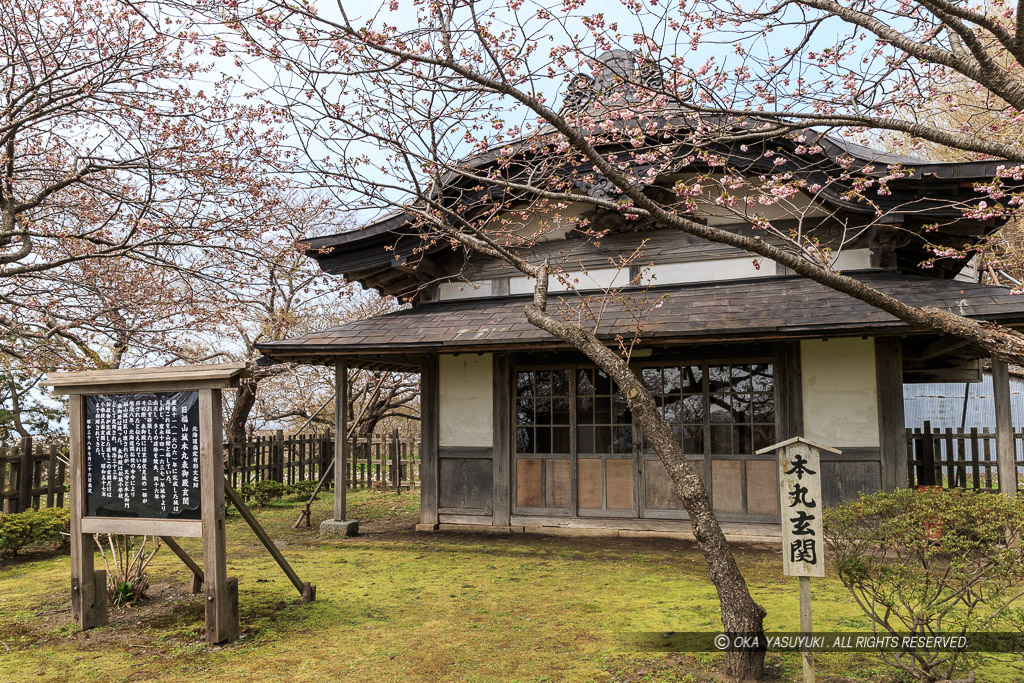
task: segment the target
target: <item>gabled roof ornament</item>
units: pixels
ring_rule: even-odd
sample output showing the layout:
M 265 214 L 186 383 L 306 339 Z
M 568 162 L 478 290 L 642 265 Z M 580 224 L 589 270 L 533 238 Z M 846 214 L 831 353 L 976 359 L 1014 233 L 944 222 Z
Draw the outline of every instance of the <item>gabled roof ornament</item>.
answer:
M 665 89 L 664 73 L 661 64 L 651 56 L 644 56 L 639 52 L 619 49 L 605 52 L 592 61 L 592 74 L 577 73 L 572 77 L 563 95 L 562 114 L 583 115 L 594 109 L 598 99 L 618 96 L 621 102 L 635 102 L 637 89 L 660 92 Z M 689 99 L 690 95 L 689 90 L 681 96 L 682 100 Z

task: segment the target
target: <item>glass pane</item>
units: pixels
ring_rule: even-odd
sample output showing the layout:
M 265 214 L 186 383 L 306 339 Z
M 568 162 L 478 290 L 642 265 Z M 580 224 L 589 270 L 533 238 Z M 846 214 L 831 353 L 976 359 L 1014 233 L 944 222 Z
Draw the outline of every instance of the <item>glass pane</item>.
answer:
M 620 454 L 627 454 L 633 452 L 632 431 L 632 427 L 614 427 L 614 452 Z
M 554 427 L 552 430 L 552 453 L 566 454 L 570 453 L 570 427 Z
M 531 399 L 517 399 L 516 404 L 516 424 L 523 425 L 529 425 L 533 424 L 533 403 Z
M 577 427 L 577 451 L 580 453 L 595 453 L 594 428 L 589 426 Z
M 538 427 L 536 430 L 536 453 L 541 454 L 551 454 L 551 427 Z
M 748 392 L 751 390 L 750 369 L 750 365 L 735 365 L 731 367 L 732 390 L 735 392 Z
M 552 373 L 552 394 L 555 396 L 569 396 L 569 370 L 554 370 Z
M 595 398 L 594 423 L 599 424 L 610 424 L 611 420 L 611 397 L 608 396 L 600 397 Z
M 516 449 L 517 453 L 533 453 L 533 429 L 520 427 L 516 429 Z
M 728 391 L 731 386 L 731 380 L 729 366 L 710 366 L 708 372 L 709 388 L 711 392 L 723 392 Z
M 753 395 L 753 421 L 763 423 L 774 423 L 775 419 L 774 394 L 770 393 Z
M 751 420 L 751 400 L 749 395 L 734 395 L 732 398 L 732 421 L 738 423 L 749 423 Z
M 589 396 L 581 396 L 577 398 L 577 420 L 579 424 L 593 424 L 594 420 L 594 399 Z
M 753 391 L 762 392 L 769 392 L 773 391 L 773 369 L 771 364 L 756 364 L 752 366 Z
M 682 428 L 682 447 L 685 453 L 690 454 L 702 454 L 704 451 L 704 430 L 703 426 L 688 426 Z
M 716 425 L 711 427 L 711 452 L 715 454 L 732 454 L 731 435 L 732 428 L 729 426 L 720 426 Z
M 660 394 L 664 393 L 664 385 L 661 368 L 644 368 L 642 371 L 642 378 L 645 388 L 653 394 Z
M 620 424 L 631 423 L 632 419 L 626 400 L 623 396 L 616 395 L 613 399 L 613 407 L 614 411 L 613 422 L 616 424 Z
M 676 393 L 680 391 L 681 385 L 681 373 L 679 367 L 669 367 L 664 369 L 664 389 L 665 393 Z
M 594 453 L 610 454 L 612 451 L 612 428 L 609 426 L 599 426 L 595 428 L 595 446 Z
M 550 371 L 538 371 L 536 374 L 536 392 L 538 396 L 551 396 L 551 375 Z
M 688 366 L 682 368 L 682 384 L 681 386 L 683 393 L 703 393 L 703 375 L 702 368 L 698 366 Z
M 594 391 L 593 374 L 593 370 L 580 370 L 577 374 L 577 394 L 581 396 L 589 395 L 593 395 Z
M 751 438 L 751 428 L 748 426 L 734 426 L 734 433 L 733 446 L 734 448 L 733 453 L 740 454 L 753 454 Z
M 570 398 L 556 398 L 552 400 L 552 423 L 566 425 L 570 424 L 570 413 L 569 408 L 570 402 Z
M 538 398 L 536 401 L 536 421 L 538 425 L 543 424 L 551 424 L 551 398 Z
M 533 396 L 533 372 L 518 372 L 516 381 L 517 391 L 517 396 Z
M 762 425 L 753 427 L 753 447 L 755 451 L 769 446 L 776 443 L 774 426 L 766 426 Z
M 681 422 L 691 423 L 704 421 L 704 397 L 701 395 L 690 395 L 684 397 L 682 401 Z
M 712 394 L 710 397 L 710 421 L 714 423 L 722 423 L 729 422 L 731 418 L 731 411 L 728 395 Z
M 603 370 L 597 369 L 596 372 L 596 376 L 595 393 L 598 394 L 609 395 L 612 393 L 611 386 L 611 379 Z
M 681 416 L 682 403 L 680 398 L 670 396 L 665 398 L 662 405 L 660 406 L 659 411 L 666 420 L 673 424 L 677 424 L 682 421 Z

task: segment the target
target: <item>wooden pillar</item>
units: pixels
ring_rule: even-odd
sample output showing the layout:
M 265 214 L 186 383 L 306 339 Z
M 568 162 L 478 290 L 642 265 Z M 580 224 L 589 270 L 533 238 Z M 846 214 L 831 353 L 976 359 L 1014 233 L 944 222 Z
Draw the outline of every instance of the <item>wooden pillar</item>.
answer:
M 345 478 L 349 447 L 347 435 L 347 413 L 349 388 L 347 360 L 343 359 L 337 359 L 335 367 L 335 382 L 336 386 L 335 409 L 336 415 L 335 419 L 334 478 L 334 520 L 341 523 L 347 519 L 346 484 Z
M 908 474 L 903 387 L 902 356 L 902 340 L 898 337 L 883 337 L 875 339 L 877 401 L 881 465 L 881 483 L 883 491 L 892 491 L 897 488 L 904 488 L 908 486 Z
M 436 529 L 438 524 L 438 494 L 439 402 L 439 369 L 438 358 L 433 355 L 423 360 L 421 367 L 421 469 L 420 473 L 421 487 L 421 502 L 420 529 Z
M 70 521 L 72 613 L 79 627 L 83 630 L 106 624 L 108 619 L 106 597 L 106 572 L 94 570 L 94 545 L 93 534 L 81 533 L 81 520 L 85 513 L 85 498 L 81 493 L 86 491 L 87 477 L 85 461 L 85 430 L 83 408 L 84 401 L 82 395 L 70 395 L 69 400 L 69 454 L 71 473 Z
M 222 434 L 222 398 L 220 389 L 200 389 L 199 397 L 200 480 L 201 484 L 203 561 L 206 640 L 212 644 L 236 641 L 239 634 L 237 580 L 227 578 L 223 451 Z
M 493 468 L 492 472 L 493 482 L 492 508 L 493 512 L 492 522 L 494 526 L 510 526 L 511 479 L 510 475 L 511 457 L 511 373 L 509 357 L 507 353 L 498 353 L 493 355 Z
M 996 453 L 1000 492 L 1011 497 L 1017 497 L 1016 450 L 1012 419 L 1010 386 L 1007 362 L 992 358 L 992 374 L 996 421 Z
M 777 418 L 780 440 L 803 436 L 803 407 L 800 345 L 799 341 L 779 343 L 775 382 L 777 397 Z

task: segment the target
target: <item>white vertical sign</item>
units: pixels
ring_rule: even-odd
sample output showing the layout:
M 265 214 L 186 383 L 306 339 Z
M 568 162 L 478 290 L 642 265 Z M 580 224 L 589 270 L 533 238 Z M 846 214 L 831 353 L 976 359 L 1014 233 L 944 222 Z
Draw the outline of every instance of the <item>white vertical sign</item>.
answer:
M 824 547 L 822 527 L 822 510 L 820 454 L 816 446 L 798 441 L 780 448 L 778 452 L 781 518 L 783 539 L 783 569 L 785 575 L 801 577 L 824 577 Z

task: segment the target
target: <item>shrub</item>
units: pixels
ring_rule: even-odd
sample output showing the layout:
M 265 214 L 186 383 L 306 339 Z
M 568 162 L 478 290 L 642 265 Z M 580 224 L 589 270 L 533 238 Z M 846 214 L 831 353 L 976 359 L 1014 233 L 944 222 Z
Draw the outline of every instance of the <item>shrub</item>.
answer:
M 961 490 L 902 490 L 891 493 L 876 493 L 825 511 L 824 531 L 839 577 L 877 630 L 886 635 L 957 636 L 972 632 L 1009 631 L 1021 625 L 1013 603 L 1020 595 L 1016 587 L 1024 578 L 1024 552 L 1019 544 L 1024 518 L 1024 502 L 1001 495 Z M 956 651 L 881 652 L 884 660 L 921 681 L 950 679 L 972 665 L 966 654 Z
M 23 548 L 36 545 L 58 545 L 65 548 L 69 539 L 70 512 L 62 508 L 45 508 L 40 510 L 30 509 L 20 513 L 0 513 L 0 555 L 14 556 Z
M 291 491 L 294 496 L 304 501 L 310 497 L 315 489 L 318 483 L 317 481 L 299 481 L 292 485 L 291 486 Z
M 269 480 L 243 485 L 242 493 L 246 500 L 253 500 L 258 508 L 262 508 L 272 500 L 282 497 L 289 492 L 289 487 L 281 482 Z

